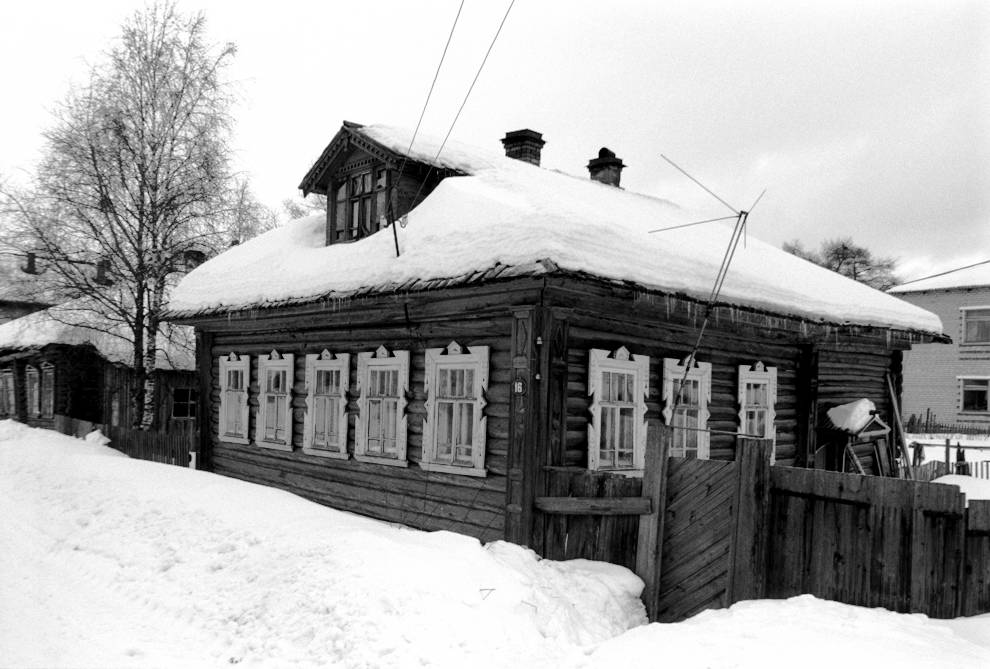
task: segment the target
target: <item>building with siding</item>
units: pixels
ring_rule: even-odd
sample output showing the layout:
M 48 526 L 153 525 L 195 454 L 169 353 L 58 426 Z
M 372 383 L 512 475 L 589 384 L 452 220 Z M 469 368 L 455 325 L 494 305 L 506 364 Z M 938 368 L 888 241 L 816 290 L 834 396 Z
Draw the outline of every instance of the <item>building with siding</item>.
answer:
M 990 295 L 990 261 L 899 285 L 888 292 L 906 301 L 935 313 L 942 320 L 946 334 L 953 340 L 951 345 L 925 344 L 915 346 L 904 355 L 903 411 L 906 421 L 913 416 L 922 423 L 961 424 L 978 424 L 990 429 Z
M 738 247 L 718 300 L 708 302 L 734 229 L 718 224 L 652 232 L 693 220 L 674 203 L 621 189 L 622 160 L 603 147 L 588 163 L 588 176 L 577 177 L 539 167 L 543 137 L 532 130 L 511 131 L 502 139 L 504 153 L 420 138 L 410 150 L 410 133 L 393 128 L 345 123 L 303 178 L 301 190 L 328 195 L 328 213 L 296 221 L 212 258 L 181 280 L 168 305 L 168 319 L 196 327 L 203 426 L 199 462 L 216 472 L 289 490 L 324 504 L 426 529 L 452 529 L 486 540 L 505 538 L 541 550 L 550 527 L 534 500 L 564 494 L 589 472 L 625 477 L 635 487 L 643 473 L 647 419 L 659 419 L 675 427 L 673 454 L 693 458 L 733 459 L 739 434 L 771 440 L 776 463 L 808 465 L 829 445 L 818 437 L 826 408 L 867 396 L 889 416 L 888 374 L 899 384 L 902 353 L 914 343 L 943 339 L 937 316 L 752 239 Z

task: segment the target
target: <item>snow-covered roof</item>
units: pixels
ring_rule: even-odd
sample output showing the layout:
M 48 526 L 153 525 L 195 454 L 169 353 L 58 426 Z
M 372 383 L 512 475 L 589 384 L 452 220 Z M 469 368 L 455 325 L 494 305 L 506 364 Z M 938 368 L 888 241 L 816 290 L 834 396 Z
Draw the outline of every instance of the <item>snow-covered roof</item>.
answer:
M 352 243 L 325 246 L 323 215 L 303 218 L 260 236 L 211 259 L 185 277 L 173 293 L 167 309 L 176 317 L 336 298 L 367 292 L 389 292 L 418 281 L 466 278 L 484 272 L 501 269 L 501 276 L 547 273 L 558 268 L 703 300 L 708 298 L 732 232 L 731 227 L 717 223 L 651 234 L 651 230 L 690 222 L 689 214 L 670 202 L 514 160 L 496 152 L 450 142 L 436 160 L 438 140 L 419 135 L 409 155 L 412 159 L 456 170 L 468 176 L 448 177 L 408 216 L 407 225 L 398 230 L 401 256 L 396 259 L 391 229 Z M 942 325 L 934 314 L 822 268 L 749 236 L 745 245 L 740 244 L 722 290 L 720 302 L 823 322 L 867 325 L 942 334 Z M 396 153 L 407 154 L 409 131 L 380 126 L 365 126 L 356 131 Z
M 111 362 L 131 366 L 133 361 L 132 345 L 126 330 L 122 325 L 103 318 L 79 301 L 74 301 L 52 307 L 0 324 L 0 351 L 15 351 L 35 349 L 54 344 L 71 345 L 92 345 L 102 357 Z M 194 338 L 192 328 L 185 326 L 170 326 L 169 337 L 161 336 L 156 364 L 157 369 L 191 371 L 195 370 Z
M 905 283 L 890 289 L 889 293 L 909 293 L 933 290 L 942 290 L 981 287 L 990 287 L 990 260 L 980 263 L 953 270 L 918 280 Z

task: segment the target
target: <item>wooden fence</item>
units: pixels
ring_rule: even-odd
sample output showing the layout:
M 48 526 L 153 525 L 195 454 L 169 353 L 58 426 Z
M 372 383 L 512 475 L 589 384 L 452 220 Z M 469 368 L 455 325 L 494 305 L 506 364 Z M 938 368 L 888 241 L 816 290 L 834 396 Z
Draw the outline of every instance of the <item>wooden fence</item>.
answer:
M 111 440 L 109 446 L 126 454 L 132 458 L 186 467 L 190 466 L 191 462 L 190 452 L 195 450 L 197 440 L 196 433 L 192 430 L 169 432 L 135 430 L 117 426 L 106 426 L 105 433 Z
M 642 481 L 609 474 L 557 469 L 549 473 L 549 496 L 536 499 L 536 544 L 545 557 L 601 559 L 633 567 L 645 582 L 644 600 L 651 620 L 678 621 L 707 608 L 723 607 L 744 599 L 791 596 L 806 593 L 842 602 L 945 617 L 990 612 L 990 501 L 971 501 L 968 508 L 957 486 L 768 465 L 769 444 L 756 440 L 740 440 L 734 462 L 689 460 L 667 457 L 670 430 L 651 423 L 646 472 Z

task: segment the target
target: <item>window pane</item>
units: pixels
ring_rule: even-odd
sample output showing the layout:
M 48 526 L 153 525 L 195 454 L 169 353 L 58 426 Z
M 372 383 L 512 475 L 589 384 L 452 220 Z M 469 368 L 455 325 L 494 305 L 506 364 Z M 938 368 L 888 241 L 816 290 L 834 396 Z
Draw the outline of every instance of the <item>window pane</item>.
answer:
M 963 383 L 963 411 L 988 411 L 988 396 L 990 396 L 988 385 L 990 381 L 984 380 L 966 379 Z
M 437 456 L 439 460 L 450 462 L 452 460 L 454 405 L 448 402 L 439 402 L 437 409 Z
M 968 343 L 981 342 L 990 342 L 990 309 L 981 309 L 977 310 L 966 310 L 964 313 L 965 326 L 964 331 L 964 341 Z

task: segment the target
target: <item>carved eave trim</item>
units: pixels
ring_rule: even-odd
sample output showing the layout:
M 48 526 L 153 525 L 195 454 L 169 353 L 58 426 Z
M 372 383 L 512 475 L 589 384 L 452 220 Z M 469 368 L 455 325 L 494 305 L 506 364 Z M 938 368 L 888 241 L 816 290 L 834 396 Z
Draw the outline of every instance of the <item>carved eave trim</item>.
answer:
M 312 192 L 326 194 L 326 175 L 339 161 L 348 155 L 355 149 L 360 149 L 378 159 L 390 164 L 395 164 L 404 157 L 358 132 L 363 126 L 359 124 L 346 121 L 323 151 L 320 156 L 304 177 L 299 186 L 305 196 Z

